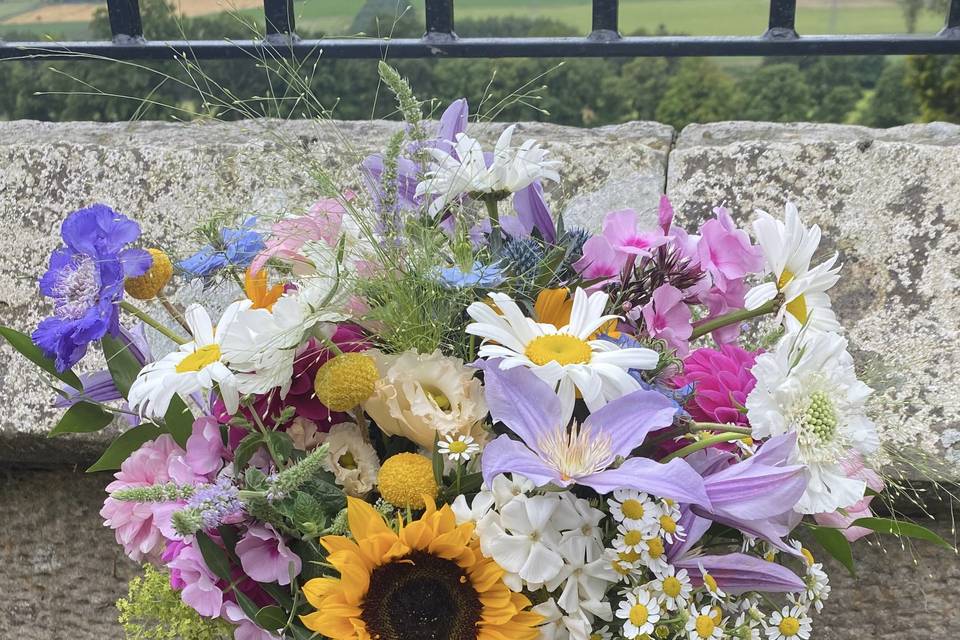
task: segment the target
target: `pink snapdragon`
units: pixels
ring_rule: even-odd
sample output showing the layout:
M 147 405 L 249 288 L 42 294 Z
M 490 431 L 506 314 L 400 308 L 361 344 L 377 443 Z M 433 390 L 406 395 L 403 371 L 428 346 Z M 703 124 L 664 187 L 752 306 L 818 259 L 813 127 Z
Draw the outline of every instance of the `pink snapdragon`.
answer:
M 281 535 L 268 525 L 251 525 L 244 536 L 236 545 L 236 552 L 246 575 L 258 582 L 268 583 L 275 582 L 281 585 L 290 585 L 291 575 L 298 575 L 302 568 L 302 562 L 299 556 L 287 547 Z
M 647 332 L 651 337 L 663 339 L 682 356 L 688 352 L 688 341 L 692 333 L 691 312 L 684 300 L 684 294 L 677 288 L 667 283 L 659 287 L 653 292 L 651 300 L 641 310 Z

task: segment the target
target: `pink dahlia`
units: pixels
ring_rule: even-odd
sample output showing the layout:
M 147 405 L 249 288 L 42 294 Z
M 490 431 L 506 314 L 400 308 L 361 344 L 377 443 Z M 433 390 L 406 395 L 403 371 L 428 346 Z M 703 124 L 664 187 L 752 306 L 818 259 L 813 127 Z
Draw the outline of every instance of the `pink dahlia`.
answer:
M 684 361 L 684 373 L 672 379 L 673 384 L 678 388 L 691 384 L 695 385 L 693 396 L 685 408 L 695 421 L 748 425 L 746 415 L 741 409 L 745 404 L 746 398 L 755 385 L 756 380 L 750 371 L 759 353 L 745 350 L 735 345 L 727 344 L 717 349 L 703 348 L 693 351 Z

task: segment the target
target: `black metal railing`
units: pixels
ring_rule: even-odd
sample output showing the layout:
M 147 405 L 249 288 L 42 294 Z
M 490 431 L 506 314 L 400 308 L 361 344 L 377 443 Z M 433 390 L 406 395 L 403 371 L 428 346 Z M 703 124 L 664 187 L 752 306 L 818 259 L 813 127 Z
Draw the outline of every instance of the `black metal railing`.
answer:
M 119 59 L 168 59 L 176 55 L 202 59 L 218 59 L 270 55 L 336 58 L 431 58 L 578 57 L 844 55 L 896 54 L 960 54 L 960 0 L 950 0 L 944 28 L 936 34 L 832 35 L 799 35 L 796 29 L 796 0 L 770 0 L 768 30 L 756 36 L 683 36 L 621 37 L 618 22 L 619 0 L 592 0 L 592 32 L 584 37 L 457 37 L 454 28 L 454 0 L 425 0 L 425 35 L 421 38 L 343 38 L 303 39 L 296 35 L 294 0 L 264 0 L 265 38 L 244 40 L 185 40 L 151 41 L 144 39 L 138 0 L 106 0 L 113 40 L 94 42 L 0 42 L 0 58 L 44 57 L 90 59 L 102 56 Z

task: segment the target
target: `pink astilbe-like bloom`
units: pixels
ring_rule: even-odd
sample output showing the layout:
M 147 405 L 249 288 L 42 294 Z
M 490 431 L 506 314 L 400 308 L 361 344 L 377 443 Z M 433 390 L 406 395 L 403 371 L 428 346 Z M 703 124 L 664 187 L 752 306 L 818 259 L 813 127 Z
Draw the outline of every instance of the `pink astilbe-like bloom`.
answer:
M 688 341 L 692 333 L 691 316 L 690 309 L 684 301 L 684 295 L 680 290 L 666 283 L 655 290 L 649 303 L 642 308 L 642 315 L 647 333 L 652 337 L 662 339 L 682 356 L 688 352 Z
M 746 415 L 741 409 L 744 405 L 747 397 L 756 384 L 756 380 L 750 371 L 758 354 L 743 349 L 735 345 L 724 345 L 717 349 L 703 348 L 693 351 L 684 361 L 684 372 L 671 381 L 678 389 L 691 383 L 695 384 L 695 394 L 685 408 L 695 421 L 748 425 Z
M 853 542 L 874 532 L 864 527 L 851 526 L 857 519 L 873 517 L 870 505 L 874 496 L 866 495 L 855 503 L 843 509 L 843 512 L 815 514 L 814 518 L 819 525 L 839 529 L 844 536 L 849 542 Z M 841 466 L 848 477 L 863 480 L 870 489 L 878 493 L 882 491 L 885 485 L 881 477 L 873 470 L 865 466 L 863 459 L 859 452 L 841 462 Z
M 302 568 L 302 560 L 288 548 L 283 539 L 271 526 L 251 525 L 244 536 L 236 545 L 236 553 L 247 576 L 258 582 L 265 583 L 275 582 L 281 585 L 290 584 L 291 577 L 299 574 Z

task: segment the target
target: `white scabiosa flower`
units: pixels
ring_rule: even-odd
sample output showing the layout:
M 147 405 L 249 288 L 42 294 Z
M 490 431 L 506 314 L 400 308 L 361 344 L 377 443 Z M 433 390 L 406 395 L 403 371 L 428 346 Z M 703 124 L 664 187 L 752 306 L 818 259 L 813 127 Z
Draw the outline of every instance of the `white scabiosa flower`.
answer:
M 186 343 L 157 361 L 148 364 L 142 369 L 129 390 L 128 403 L 132 409 L 149 418 L 163 418 L 174 395 L 178 393 L 183 399 L 194 393 L 206 393 L 217 387 L 228 412 L 232 414 L 238 410 L 240 394 L 235 374 L 227 367 L 221 345 L 225 331 L 235 320 L 243 305 L 235 302 L 225 310 L 215 330 L 207 311 L 198 304 L 190 305 L 183 314 L 194 340 Z
M 812 621 L 805 609 L 800 606 L 785 606 L 780 612 L 773 612 L 770 616 L 767 624 L 766 633 L 768 640 L 807 640 L 811 637 Z
M 872 390 L 856 378 L 852 357 L 846 350 L 847 340 L 833 332 L 809 335 L 791 334 L 784 337 L 773 351 L 760 355 L 751 371 L 757 380 L 756 386 L 746 400 L 747 414 L 755 437 L 764 438 L 797 432 L 798 460 L 808 467 L 809 479 L 807 489 L 795 507 L 796 512 L 808 514 L 832 512 L 853 504 L 863 497 L 866 486 L 863 480 L 847 477 L 841 462 L 855 453 L 871 454 L 880 446 L 875 424 L 865 415 L 865 403 Z
M 821 233 L 817 225 L 808 228 L 803 225 L 795 205 L 787 202 L 784 221 L 777 220 L 764 211 L 758 211 L 758 218 L 753 225 L 755 235 L 774 278 L 774 282 L 767 282 L 751 289 L 746 295 L 745 301 L 748 309 L 758 308 L 779 294 L 783 296 L 784 303 L 780 308 L 778 318 L 790 332 L 805 326 L 812 331 L 826 331 L 839 332 L 841 328 L 832 309 L 830 299 L 826 292 L 838 281 L 840 268 L 834 266 L 838 258 L 836 254 L 824 262 L 811 268 L 810 262 L 819 245 Z
M 356 497 L 363 497 L 371 491 L 376 484 L 380 466 L 379 459 L 373 447 L 364 440 L 360 429 L 355 423 L 341 423 L 332 426 L 328 432 L 319 436 L 320 444 L 328 444 L 328 453 L 323 466 L 334 475 L 335 482 L 344 488 L 345 494 Z
M 563 417 L 570 419 L 578 390 L 592 413 L 609 402 L 641 388 L 639 382 L 629 374 L 630 369 L 653 369 L 660 359 L 655 351 L 645 348 L 622 348 L 608 340 L 595 339 L 595 334 L 618 316 L 603 315 L 609 296 L 602 291 L 588 295 L 582 288 L 574 292 L 574 300 L 569 324 L 558 328 L 553 324 L 539 323 L 524 315 L 517 304 L 504 293 L 491 293 L 490 298 L 503 315 L 484 302 L 474 302 L 466 310 L 474 322 L 466 326 L 466 333 L 485 339 L 477 354 L 482 358 L 500 359 L 500 369 L 509 369 L 520 366 L 528 368 L 539 378 L 553 387 L 560 397 Z
M 634 589 L 627 592 L 616 613 L 616 617 L 624 620 L 622 631 L 623 637 L 631 640 L 646 635 L 653 634 L 655 627 L 661 616 L 659 602 L 650 592 L 644 589 Z

